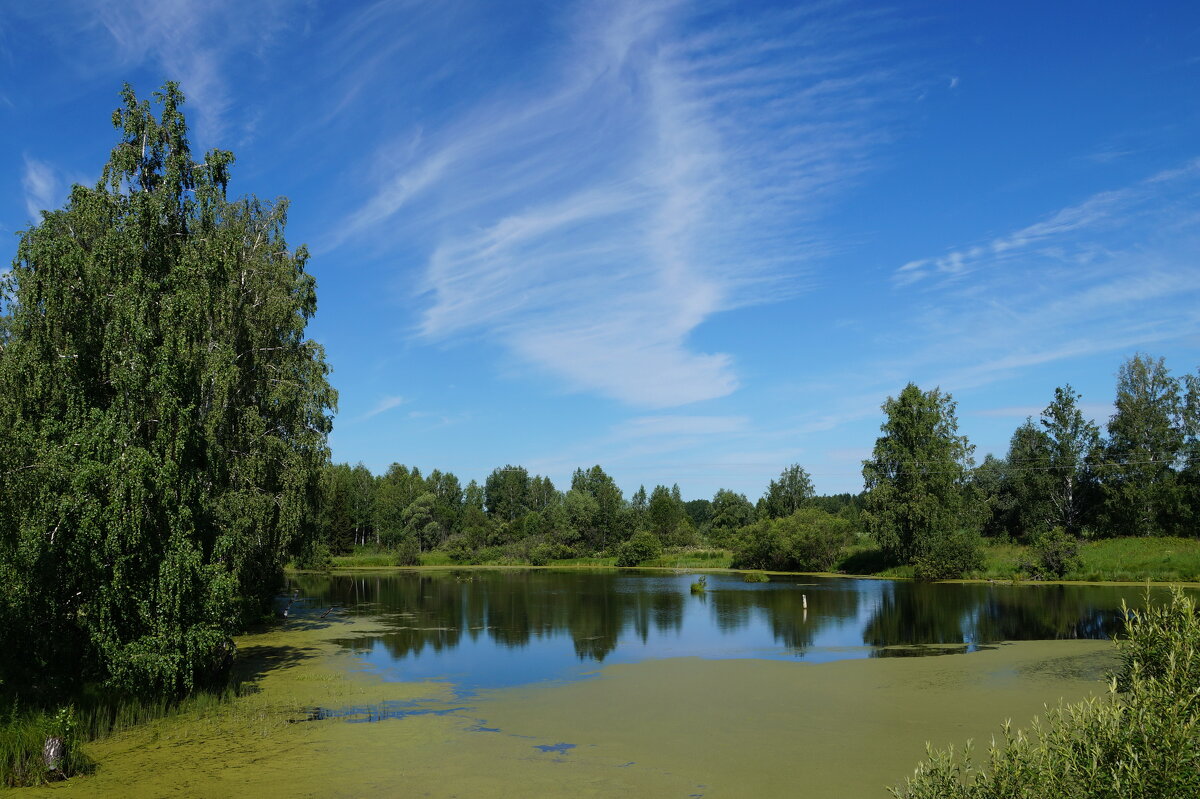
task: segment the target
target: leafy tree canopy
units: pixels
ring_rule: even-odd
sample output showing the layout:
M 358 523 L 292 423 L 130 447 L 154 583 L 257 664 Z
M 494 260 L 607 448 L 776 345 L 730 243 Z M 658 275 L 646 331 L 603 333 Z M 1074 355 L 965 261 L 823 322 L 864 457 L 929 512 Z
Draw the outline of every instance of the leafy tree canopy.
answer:
M 0 356 L 0 574 L 4 585 L 2 622 L 4 677 L 45 692 L 91 677 L 139 692 L 182 693 L 221 670 L 233 652 L 231 634 L 267 609 L 281 579 L 284 558 L 302 548 L 312 530 L 335 398 L 321 348 L 303 335 L 316 306 L 315 283 L 305 270 L 307 251 L 289 248 L 284 238 L 287 202 L 226 198 L 233 154 L 215 149 L 196 162 L 190 153 L 180 87 L 170 82 L 155 95 L 159 116 L 126 85 L 113 120 L 120 137 L 95 187 L 74 186 L 64 209 L 48 212 L 22 236 L 2 293 L 11 329 Z

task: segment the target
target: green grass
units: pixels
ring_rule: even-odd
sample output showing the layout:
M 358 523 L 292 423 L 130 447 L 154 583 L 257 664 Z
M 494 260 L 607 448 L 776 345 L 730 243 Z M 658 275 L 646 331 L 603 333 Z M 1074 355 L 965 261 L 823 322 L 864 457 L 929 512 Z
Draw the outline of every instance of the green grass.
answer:
M 380 551 L 372 546 L 358 546 L 353 553 L 332 556 L 332 568 L 371 568 L 392 567 L 398 565 L 396 553 L 385 551 Z M 421 552 L 421 566 L 448 566 L 455 565 L 447 553 L 439 551 Z
M 1154 537 L 1106 539 L 1081 543 L 1082 566 L 1064 576 L 1067 581 L 1109 582 L 1200 582 L 1200 539 Z M 1029 547 L 1023 544 L 984 542 L 985 564 L 983 569 L 968 576 L 975 579 L 1008 580 L 1027 578 L 1020 565 L 1033 559 Z M 834 570 L 842 574 L 904 579 L 913 577 L 913 566 L 889 566 L 879 550 L 869 544 L 858 544 L 849 548 Z M 727 549 L 687 547 L 668 550 L 661 556 L 641 565 L 645 567 L 687 569 L 729 569 L 733 554 Z M 333 565 L 338 568 L 377 568 L 397 566 L 395 555 L 360 546 L 353 554 L 334 556 Z M 615 568 L 616 557 L 589 556 L 550 561 L 549 566 Z M 455 565 L 446 553 L 435 551 L 421 554 L 421 566 L 446 567 Z M 478 565 L 520 565 L 506 560 Z
M 73 711 L 68 709 L 56 714 L 36 711 L 26 712 L 11 711 L 6 719 L 0 722 L 0 785 L 7 787 L 19 787 L 39 785 L 89 771 L 93 764 L 80 747 L 79 737 L 72 722 Z M 65 756 L 54 770 L 48 769 L 43 757 L 43 748 L 48 738 L 61 737 L 66 743 Z
M 669 549 L 660 556 L 642 563 L 639 567 L 662 568 L 699 568 L 728 569 L 733 555 L 729 550 L 688 547 Z M 559 567 L 615 567 L 616 557 L 597 557 L 593 556 L 554 560 L 549 565 Z
M 15 701 L 6 713 L 0 713 L 0 786 L 11 787 L 35 786 L 94 771 L 95 763 L 86 752 L 87 743 L 129 730 L 160 718 L 185 714 L 200 716 L 213 713 L 241 694 L 237 686 L 232 684 L 224 689 L 203 690 L 179 700 L 160 698 L 115 697 L 94 689 L 87 689 L 76 697 L 78 701 L 55 712 L 34 708 L 20 709 Z M 66 745 L 63 759 L 53 771 L 47 768 L 43 758 L 43 746 L 52 737 L 62 738 Z
M 679 568 L 700 568 L 723 569 L 730 568 L 733 552 L 723 549 L 683 548 L 669 550 L 659 557 L 640 565 L 648 567 Z
M 1065 581 L 1109 582 L 1200 582 L 1200 540 L 1163 537 L 1119 538 L 1084 542 L 1080 544 L 1081 566 L 1065 575 Z M 1004 580 L 1025 579 L 1029 576 L 1022 569 L 1022 564 L 1034 560 L 1031 548 L 1023 544 L 984 542 L 985 563 L 983 569 L 967 576 L 976 579 Z M 841 573 L 893 578 L 911 578 L 913 574 L 912 566 L 888 566 L 879 549 L 866 545 L 859 545 L 850 549 L 836 567 Z
M 615 567 L 616 557 L 605 557 L 589 556 L 587 557 L 581 557 L 562 559 L 557 559 L 550 562 L 549 566 L 576 567 Z
M 1119 538 L 1085 543 L 1081 548 L 1082 565 L 1080 569 L 1067 575 L 1069 579 L 1093 581 L 1200 581 L 1200 540 L 1177 538 L 1156 537 L 1152 538 Z

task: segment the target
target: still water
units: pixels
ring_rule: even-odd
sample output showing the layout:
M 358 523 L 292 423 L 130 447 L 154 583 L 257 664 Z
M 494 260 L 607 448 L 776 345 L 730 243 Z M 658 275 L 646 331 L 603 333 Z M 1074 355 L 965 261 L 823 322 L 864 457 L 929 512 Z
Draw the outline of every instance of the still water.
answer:
M 1004 642 L 1071 639 L 1107 639 L 1120 629 L 1122 599 L 1137 606 L 1145 589 L 1127 586 L 939 584 L 773 575 L 769 583 L 745 583 L 739 574 L 708 574 L 706 591 L 696 595 L 689 590 L 696 574 L 530 570 L 463 570 L 440 573 L 403 572 L 364 576 L 300 577 L 294 581 L 303 613 L 333 608 L 335 613 L 373 617 L 387 632 L 336 640 L 386 680 L 446 680 L 464 694 L 474 690 L 584 677 L 605 665 L 678 657 L 717 659 L 748 658 L 816 663 L 865 658 L 966 654 Z
M 1117 665 L 1109 637 L 1119 632 L 1121 600 L 1140 605 L 1145 589 L 1138 586 L 939 584 L 786 576 L 748 585 L 736 574 L 709 574 L 705 593 L 692 594 L 693 573 L 512 569 L 295 575 L 287 620 L 238 640 L 244 692 L 231 702 L 157 720 L 92 744 L 88 751 L 101 764 L 94 775 L 27 792 L 30 796 L 147 797 L 572 797 L 880 797 L 911 773 L 929 741 L 938 748 L 972 739 L 983 749 L 1007 718 L 1020 728 L 1050 705 L 1104 693 L 1103 675 Z

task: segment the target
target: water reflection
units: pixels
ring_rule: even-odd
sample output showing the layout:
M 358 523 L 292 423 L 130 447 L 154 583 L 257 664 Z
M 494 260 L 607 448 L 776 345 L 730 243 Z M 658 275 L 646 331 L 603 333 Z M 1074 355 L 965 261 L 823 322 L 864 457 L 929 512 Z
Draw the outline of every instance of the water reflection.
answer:
M 596 664 L 675 656 L 781 658 L 821 660 L 962 652 L 1005 641 L 1109 637 L 1120 629 L 1120 599 L 1139 605 L 1144 589 L 1133 587 L 969 585 L 903 583 L 876 580 L 773 577 L 769 584 L 747 584 L 736 575 L 710 575 L 708 593 L 693 596 L 688 589 L 693 575 L 539 570 L 405 572 L 364 576 L 301 576 L 295 581 L 313 615 L 338 605 L 343 613 L 378 617 L 386 630 L 379 634 L 340 641 L 377 669 L 396 671 L 399 679 L 451 679 L 463 685 L 494 686 L 575 675 Z

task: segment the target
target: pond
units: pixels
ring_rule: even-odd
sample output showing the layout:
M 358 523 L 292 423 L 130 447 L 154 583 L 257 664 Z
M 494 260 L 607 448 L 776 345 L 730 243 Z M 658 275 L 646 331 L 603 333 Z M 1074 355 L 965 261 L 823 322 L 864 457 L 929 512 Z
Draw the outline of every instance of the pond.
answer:
M 380 634 L 337 640 L 387 680 L 446 680 L 462 691 L 518 685 L 549 679 L 571 679 L 593 673 L 598 665 L 677 657 L 772 659 L 818 663 L 850 659 L 966 653 L 1003 642 L 1075 639 L 1107 639 L 1121 628 L 1120 599 L 1138 604 L 1140 590 L 1107 586 L 972 584 L 933 584 L 882 580 L 774 575 L 768 583 L 746 583 L 740 574 L 706 574 L 706 590 L 695 595 L 689 588 L 698 575 L 646 572 L 522 570 L 465 570 L 437 573 L 407 572 L 361 576 L 301 577 L 293 581 L 301 606 L 376 618 L 387 631 Z
M 1120 629 L 1120 601 L 1139 604 L 1146 589 L 1138 586 L 939 584 L 772 575 L 769 583 L 745 583 L 739 574 L 711 573 L 701 594 L 689 589 L 697 574 L 606 570 L 475 569 L 293 576 L 289 617 L 279 628 L 239 640 L 253 690 L 214 715 L 171 719 L 95 744 L 99 773 L 55 788 L 87 795 L 270 796 L 747 796 L 880 797 L 912 771 L 929 740 L 937 746 L 988 741 L 1007 717 L 1024 726 L 1048 704 L 1104 692 L 1103 674 L 1116 666 L 1110 637 Z

